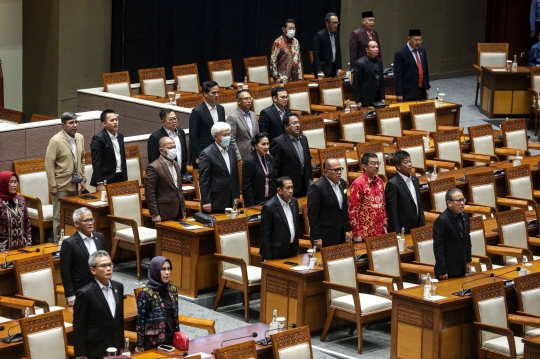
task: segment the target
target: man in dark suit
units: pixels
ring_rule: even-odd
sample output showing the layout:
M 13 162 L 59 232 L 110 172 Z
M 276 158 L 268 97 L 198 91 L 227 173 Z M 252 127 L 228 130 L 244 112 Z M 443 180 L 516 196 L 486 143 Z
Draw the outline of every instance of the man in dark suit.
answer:
M 352 235 L 347 202 L 347 189 L 345 181 L 341 177 L 343 169 L 339 161 L 334 158 L 329 158 L 324 161 L 324 172 L 325 176 L 313 183 L 310 187 L 308 193 L 308 213 L 311 242 L 318 248 L 326 247 L 346 242 L 352 241 Z
M 177 156 L 174 160 L 179 164 L 181 171 L 181 175 L 187 172 L 186 166 L 187 164 L 187 149 L 185 133 L 183 129 L 177 128 L 177 124 L 178 122 L 176 114 L 172 109 L 162 109 L 159 114 L 163 127 L 152 133 L 149 138 L 147 143 L 148 157 L 148 163 L 151 163 L 157 160 L 160 156 L 159 140 L 163 137 L 167 136 L 173 139 L 176 145 Z
M 325 19 L 326 27 L 315 34 L 313 41 L 313 74 L 317 76 L 320 72 L 324 73 L 324 77 L 333 77 L 340 76 L 342 72 L 341 68 L 342 62 L 339 34 L 337 30 L 339 23 L 338 16 L 334 13 L 327 13 Z
M 226 122 L 225 110 L 224 107 L 218 104 L 219 94 L 219 85 L 214 81 L 205 81 L 202 86 L 203 95 L 205 99 L 203 103 L 192 109 L 189 121 L 189 131 L 191 155 L 191 163 L 194 169 L 198 168 L 200 153 L 207 147 L 215 141 L 211 133 L 211 129 L 214 124 L 218 122 Z
M 261 241 L 260 254 L 263 260 L 285 258 L 297 255 L 299 243 L 298 218 L 299 209 L 297 199 L 293 197 L 293 183 L 289 177 L 284 176 L 277 179 L 276 183 L 277 187 L 277 194 L 265 203 L 262 208 L 261 225 Z
M 124 136 L 118 132 L 118 117 L 113 110 L 107 109 L 102 112 L 100 116 L 104 129 L 93 136 L 90 146 L 91 151 L 93 172 L 91 180 L 91 185 L 97 188 L 97 192 L 104 191 L 104 180 L 108 183 L 115 183 L 127 181 L 128 177 L 124 144 Z
M 428 64 L 426 51 L 421 45 L 423 41 L 420 30 L 413 29 L 409 31 L 408 43 L 394 54 L 394 82 L 395 92 L 398 102 L 405 101 L 413 101 L 424 100 L 428 98 L 430 86 Z
M 405 233 L 409 234 L 411 229 L 425 226 L 425 221 L 420 193 L 419 181 L 416 176 L 411 175 L 412 165 L 409 152 L 398 150 L 392 158 L 398 172 L 388 182 L 385 189 L 386 207 L 388 226 L 388 232 L 393 232 L 400 233 L 402 228 L 405 228 Z
M 273 140 L 271 144 L 270 152 L 274 158 L 275 164 L 276 178 L 283 176 L 290 177 L 294 185 L 294 198 L 302 197 L 306 196 L 308 188 L 313 181 L 313 174 L 311 164 L 311 158 L 308 141 L 305 136 L 300 135 L 300 124 L 297 114 L 292 112 L 283 116 L 283 123 L 284 133 Z
M 225 122 L 218 122 L 212 126 L 211 131 L 214 141 L 201 152 L 199 164 L 199 184 L 201 196 L 201 205 L 204 212 L 224 212 L 225 208 L 231 208 L 234 200 L 239 198 L 239 177 L 235 150 L 230 145 L 230 135 L 231 129 L 229 124 Z
M 372 40 L 377 42 L 379 48 L 379 52 L 377 57 L 382 60 L 382 55 L 380 49 L 381 49 L 380 44 L 378 33 L 373 27 L 375 23 L 373 11 L 367 11 L 362 13 L 362 26 L 352 31 L 349 38 L 350 64 L 352 65 L 356 63 L 356 61 L 366 55 L 366 51 L 365 44 Z
M 93 253 L 87 262 L 94 277 L 92 281 L 77 291 L 77 295 L 74 308 L 73 327 L 74 352 L 76 358 L 101 359 L 107 355 L 106 348 L 113 347 L 118 349 L 123 348 L 124 330 L 124 308 L 123 303 L 124 287 L 122 283 L 111 280 L 113 272 L 113 264 L 109 255 L 106 251 L 101 250 Z
M 181 173 L 179 165 L 175 160 L 178 156 L 175 141 L 166 135 L 159 140 L 159 145 L 160 157 L 146 167 L 145 188 L 145 195 L 150 213 L 153 222 L 159 222 L 171 219 L 180 219 L 186 217 L 186 210 L 182 188 Z
M 278 86 L 272 88 L 271 93 L 273 104 L 261 111 L 259 121 L 259 130 L 268 134 L 268 138 L 271 143 L 275 137 L 277 137 L 283 133 L 283 116 L 291 111 L 286 107 L 288 103 L 288 95 L 285 88 L 286 87 Z
M 74 234 L 65 239 L 61 247 L 60 264 L 60 272 L 67 302 L 71 308 L 74 304 L 77 290 L 78 290 L 93 280 L 93 276 L 88 265 L 89 256 L 98 250 L 106 250 L 103 234 L 96 232 L 92 232 L 94 228 L 94 219 L 91 211 L 86 207 L 77 208 L 73 213 L 73 222 L 77 230 Z
M 456 188 L 448 190 L 445 197 L 447 205 L 447 209 L 435 220 L 433 228 L 433 248 L 436 261 L 435 268 L 435 277 L 439 279 L 445 279 L 461 277 L 470 272 L 471 268 L 471 249 L 470 226 L 469 216 L 464 212 L 465 200 L 462 191 Z
M 381 59 L 377 57 L 379 51 L 377 41 L 370 41 L 365 44 L 367 55 L 359 59 L 354 65 L 353 85 L 354 99 L 358 107 L 365 106 L 370 106 L 375 102 L 384 100 L 385 95 L 384 84 L 383 65 Z

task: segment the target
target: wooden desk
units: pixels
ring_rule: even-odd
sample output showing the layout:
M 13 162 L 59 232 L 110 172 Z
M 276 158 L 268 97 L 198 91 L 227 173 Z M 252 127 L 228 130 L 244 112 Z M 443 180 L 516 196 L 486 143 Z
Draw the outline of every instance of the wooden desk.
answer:
M 540 357 L 540 336 L 533 336 L 535 337 L 530 337 L 522 339 L 522 341 L 525 345 L 524 346 L 524 359 L 532 359 Z
M 508 72 L 502 67 L 481 67 L 481 103 L 480 112 L 492 119 L 495 115 L 504 115 L 509 116 L 522 115 L 526 116 L 530 113 L 531 100 L 531 96 L 527 89 L 530 87 L 530 71 L 528 67 L 519 66 L 516 72 Z

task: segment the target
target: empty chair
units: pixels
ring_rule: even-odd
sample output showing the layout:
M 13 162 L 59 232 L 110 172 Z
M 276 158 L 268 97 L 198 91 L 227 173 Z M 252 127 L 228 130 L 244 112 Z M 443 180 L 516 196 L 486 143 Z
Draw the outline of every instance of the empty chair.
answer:
M 264 84 L 270 84 L 269 77 L 268 60 L 266 56 L 259 56 L 255 57 L 243 58 L 244 63 L 245 71 L 249 82 Z
M 123 72 L 102 73 L 102 82 L 105 93 L 106 92 L 118 95 L 146 99 L 151 99 L 156 97 L 154 96 L 149 96 L 145 95 L 133 94 L 131 90 L 131 85 L 129 73 L 128 71 L 121 71 Z
M 448 162 L 452 161 L 459 168 L 464 167 L 464 161 L 470 161 L 478 164 L 483 163 L 490 164 L 492 157 L 488 155 L 462 153 L 462 150 L 460 140 L 460 135 L 458 130 L 446 130 L 448 131 L 432 133 L 431 137 L 433 139 L 435 151 L 435 156 L 434 160 L 439 160 Z
M 523 200 L 498 197 L 496 195 L 496 187 L 494 174 L 490 169 L 484 172 L 468 174 L 467 179 L 469 191 L 469 204 L 476 205 L 488 206 L 492 208 L 496 211 L 498 211 L 498 206 L 515 207 L 527 209 L 528 207 L 528 202 Z
M 0 120 L 3 120 L 13 122 L 19 124 L 22 122 L 23 114 L 23 112 L 8 109 L 1 107 L 0 108 Z
M 225 116 L 228 116 L 238 108 L 238 102 L 236 98 L 237 90 L 222 90 L 220 91 L 219 100 L 219 104 L 223 106 L 225 111 Z
M 475 100 L 475 107 L 477 104 L 477 100 L 481 82 L 481 66 L 500 66 L 504 67 L 508 58 L 508 43 L 478 43 L 477 48 L 478 55 L 478 59 L 477 64 L 473 65 L 477 71 L 477 82 Z
M 304 114 L 311 114 L 312 111 L 319 112 L 325 112 L 334 111 L 338 108 L 334 106 L 321 105 L 317 104 L 311 104 L 311 100 L 309 86 L 309 81 L 295 81 L 293 82 L 288 82 L 285 86 L 289 99 L 288 106 L 291 111 L 296 112 L 301 112 Z
M 141 88 L 141 92 L 145 95 L 150 95 L 159 97 L 163 98 L 167 96 L 165 71 L 163 67 L 158 68 L 142 69 L 138 70 L 140 84 Z
M 141 161 L 139 149 L 139 145 L 132 145 L 130 146 L 125 146 L 126 164 L 127 167 L 128 181 L 134 180 L 138 181 L 141 186 L 143 181 Z
M 515 156 L 519 150 L 522 156 L 530 156 L 530 152 L 512 148 L 495 148 L 493 129 L 491 124 L 482 124 L 484 125 L 479 125 L 468 127 L 471 149 L 471 154 L 491 155 L 493 160 L 498 161 L 500 156 Z
M 325 105 L 335 106 L 343 109 L 344 102 L 343 87 L 342 82 L 340 78 L 321 78 L 323 79 L 318 79 L 319 87 L 320 100 L 324 106 Z
M 427 160 L 425 156 L 425 151 L 423 143 L 423 138 L 420 134 L 415 136 L 397 137 L 396 142 L 397 146 L 395 147 L 399 150 L 404 150 L 409 153 L 413 168 L 414 168 L 421 173 L 425 173 L 428 167 L 432 168 L 435 164 L 441 169 L 445 169 L 450 170 L 454 169 L 455 165 L 453 162 L 448 162 L 440 160 Z
M 448 126 L 438 125 L 437 120 L 437 112 L 435 102 L 423 102 L 425 103 L 413 104 L 409 105 L 413 129 L 418 130 L 433 132 L 450 130 L 457 130 L 461 133 L 463 132 L 463 128 L 452 126 Z
M 540 272 L 535 273 L 531 273 L 527 275 L 514 278 L 515 289 L 517 293 L 518 309 L 517 314 L 527 315 L 540 318 L 540 306 L 537 304 L 540 303 Z M 538 327 L 528 326 L 524 326 L 524 336 L 526 337 L 540 335 L 540 330 Z
M 173 65 L 172 70 L 175 82 L 175 88 L 179 91 L 198 93 L 202 92 L 201 91 L 198 73 L 197 64 L 195 63 L 182 65 L 174 66 Z
M 214 351 L 214 355 L 216 359 L 258 359 L 255 341 L 251 340 L 243 343 L 232 345 L 219 348 Z
M 518 166 L 505 169 L 506 186 L 508 193 L 506 196 L 508 198 L 527 201 L 529 210 L 532 210 L 536 203 L 535 198 L 540 198 L 540 191 L 533 190 L 531 172 L 528 164 Z
M 522 119 L 507 120 L 501 122 L 500 126 L 503 139 L 503 147 L 508 148 L 520 149 L 523 151 L 527 151 L 532 149 L 536 150 L 540 150 L 540 144 L 531 142 L 528 141 L 527 126 L 525 119 L 521 118 Z M 508 156 L 509 159 L 513 159 L 514 156 Z
M 310 334 L 308 325 L 298 328 L 290 329 L 271 335 L 271 339 L 274 358 L 287 359 L 313 359 L 313 353 Z
M 325 130 L 324 121 L 322 118 L 311 118 L 307 119 L 300 119 L 300 128 L 301 134 L 305 136 L 308 140 L 309 146 L 312 149 L 322 149 L 326 148 L 326 134 Z
M 528 231 L 525 210 L 521 209 L 497 213 L 496 215 L 500 245 L 510 247 L 523 249 L 523 256 L 526 256 L 528 260 L 535 260 L 540 259 L 538 256 L 533 256 L 530 250 L 530 245 L 540 246 L 540 239 L 528 236 Z M 521 262 L 522 258 L 507 256 L 503 260 L 504 265 L 515 265 Z
M 403 130 L 401 113 L 399 107 L 390 107 L 386 108 L 377 109 L 376 113 L 378 129 L 378 135 L 390 137 L 400 137 L 404 135 L 424 135 L 427 131 Z
M 234 79 L 233 68 L 231 59 L 225 59 L 227 60 L 211 61 L 207 62 L 210 79 L 218 83 L 219 87 L 228 87 L 234 84 Z
M 69 358 L 68 353 L 73 357 L 73 347 L 68 348 L 63 315 L 62 310 L 21 319 L 20 324 L 24 344 L 25 358 L 32 359 L 65 359 Z

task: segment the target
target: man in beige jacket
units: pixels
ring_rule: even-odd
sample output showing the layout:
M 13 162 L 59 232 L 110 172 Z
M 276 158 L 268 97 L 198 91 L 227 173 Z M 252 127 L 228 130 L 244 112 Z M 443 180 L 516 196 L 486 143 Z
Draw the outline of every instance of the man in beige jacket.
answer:
M 84 137 L 77 133 L 78 123 L 76 114 L 72 112 L 66 112 L 61 115 L 62 130 L 51 138 L 46 151 L 45 162 L 45 167 L 53 203 L 53 223 L 54 241 L 58 242 L 60 238 L 60 203 L 59 199 L 64 197 L 78 194 L 78 182 L 83 190 L 86 187 L 85 166 Z

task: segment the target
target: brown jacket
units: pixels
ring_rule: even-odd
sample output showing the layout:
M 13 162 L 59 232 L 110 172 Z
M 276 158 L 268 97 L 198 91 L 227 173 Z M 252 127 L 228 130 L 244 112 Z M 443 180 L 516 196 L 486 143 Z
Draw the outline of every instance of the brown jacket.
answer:
M 145 185 L 145 195 L 147 203 L 151 216 L 161 215 L 161 221 L 172 219 L 183 218 L 184 212 L 186 211 L 182 187 L 181 171 L 176 161 L 172 162 L 177 173 L 177 185 L 176 187 L 166 162 L 167 160 L 160 156 L 159 158 L 147 166 L 146 170 Z
M 58 191 L 77 191 L 77 184 L 71 182 L 72 176 L 75 166 L 80 177 L 85 178 L 85 164 L 84 137 L 77 132 L 75 137 L 76 141 L 76 150 L 77 156 L 73 156 L 69 142 L 64 131 L 62 130 L 52 137 L 49 141 L 45 157 L 45 169 L 50 187 L 57 187 Z

